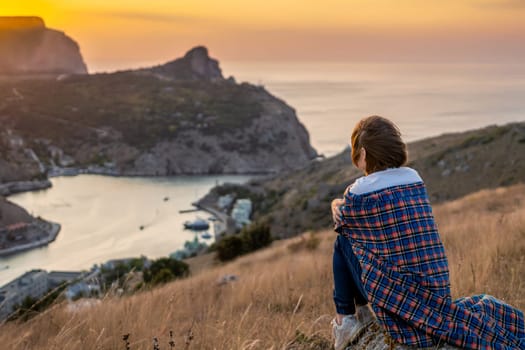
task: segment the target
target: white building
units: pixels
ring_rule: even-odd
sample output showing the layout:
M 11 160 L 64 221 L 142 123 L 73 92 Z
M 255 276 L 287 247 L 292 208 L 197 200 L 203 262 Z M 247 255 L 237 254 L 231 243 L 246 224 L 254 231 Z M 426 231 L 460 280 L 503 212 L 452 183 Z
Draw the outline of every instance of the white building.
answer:
M 251 222 L 250 218 L 252 210 L 252 203 L 250 199 L 238 199 L 235 203 L 231 213 L 231 217 L 235 220 L 237 228 L 241 228 L 246 225 L 249 225 Z

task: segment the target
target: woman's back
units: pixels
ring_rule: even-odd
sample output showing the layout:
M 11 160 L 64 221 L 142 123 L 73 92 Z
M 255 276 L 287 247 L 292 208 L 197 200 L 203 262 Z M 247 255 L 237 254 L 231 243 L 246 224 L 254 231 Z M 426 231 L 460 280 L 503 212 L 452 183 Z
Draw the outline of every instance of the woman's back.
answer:
M 388 330 L 396 341 L 407 344 L 416 344 L 420 346 L 432 346 L 433 342 L 431 337 L 415 329 L 396 315 L 403 313 L 414 322 L 419 317 L 421 322 L 433 322 L 425 317 L 426 310 L 410 302 L 410 297 L 417 293 L 416 289 L 432 293 L 442 298 L 450 300 L 450 286 L 448 265 L 444 248 L 438 233 L 424 184 L 420 182 L 390 187 L 360 195 L 352 193 L 350 187 L 345 194 L 345 204 L 342 208 L 343 222 L 337 231 L 350 239 L 354 251 L 362 266 L 362 280 L 379 322 Z

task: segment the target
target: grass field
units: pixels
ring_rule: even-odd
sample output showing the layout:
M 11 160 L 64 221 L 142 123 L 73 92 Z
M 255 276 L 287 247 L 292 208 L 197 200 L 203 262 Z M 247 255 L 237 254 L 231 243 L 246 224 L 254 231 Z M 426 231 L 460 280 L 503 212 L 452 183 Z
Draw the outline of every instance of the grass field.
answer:
M 313 234 L 307 233 L 289 240 L 276 241 L 270 248 L 245 256 L 225 265 L 209 267 L 211 261 L 208 256 L 191 261 L 194 270 L 193 277 L 171 283 L 157 289 L 123 297 L 107 297 L 100 302 L 87 305 L 61 303 L 25 323 L 8 323 L 0 326 L 0 343 L 4 349 L 127 349 L 122 335 L 129 334 L 129 349 L 154 349 L 153 338 L 157 336 L 160 349 L 170 349 L 170 331 L 173 332 L 174 349 L 284 349 L 294 338 L 297 330 L 308 336 L 315 335 L 328 339 L 330 335 L 329 321 L 333 318 L 331 256 L 335 232 L 326 231 Z M 433 208 L 450 263 L 453 297 L 483 293 L 489 293 L 523 310 L 525 303 L 525 185 L 483 191 Z M 220 285 L 217 280 L 227 274 L 236 274 L 239 280 Z

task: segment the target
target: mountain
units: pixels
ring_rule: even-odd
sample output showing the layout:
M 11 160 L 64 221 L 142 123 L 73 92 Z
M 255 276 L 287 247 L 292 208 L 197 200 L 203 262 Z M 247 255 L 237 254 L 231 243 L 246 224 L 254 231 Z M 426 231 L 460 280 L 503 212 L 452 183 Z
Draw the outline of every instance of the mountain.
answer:
M 237 82 L 232 78 L 223 77 L 217 60 L 210 58 L 206 47 L 195 47 L 183 57 L 156 67 L 105 74 L 75 75 L 53 80 L 0 80 L 0 133 L 4 139 L 4 148 L 23 157 L 31 156 L 33 165 L 25 168 L 60 171 L 61 167 L 81 171 L 119 175 L 160 175 L 226 173 L 276 173 L 288 170 L 296 170 L 308 164 L 317 154 L 310 144 L 308 132 L 297 118 L 295 110 L 260 86 Z
M 497 126 L 490 126 L 482 129 L 443 135 L 414 142 L 408 144 L 409 158 L 408 166 L 417 170 L 425 182 L 432 204 L 454 199 L 483 189 L 516 184 L 525 182 L 525 122 Z M 330 213 L 330 203 L 334 198 L 341 197 L 346 187 L 362 174 L 351 164 L 350 151 L 347 150 L 340 154 L 322 161 L 313 162 L 303 169 L 278 175 L 265 180 L 255 180 L 246 185 L 224 185 L 213 190 L 200 202 L 204 206 L 214 206 L 219 195 L 232 194 L 236 197 L 250 197 L 254 205 L 254 220 L 270 223 L 273 234 L 280 237 L 288 237 L 298 232 L 328 228 L 332 225 Z
M 46 28 L 44 21 L 38 17 L 0 17 L 0 74 L 4 75 L 17 76 L 32 74 L 87 74 L 87 68 L 82 58 L 78 44 L 64 33 L 53 29 Z

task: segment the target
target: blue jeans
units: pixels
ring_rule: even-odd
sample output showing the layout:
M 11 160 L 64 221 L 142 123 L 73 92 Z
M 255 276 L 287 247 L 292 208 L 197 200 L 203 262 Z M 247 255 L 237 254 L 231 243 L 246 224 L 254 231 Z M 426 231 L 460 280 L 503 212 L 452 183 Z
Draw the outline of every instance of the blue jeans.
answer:
M 333 262 L 334 286 L 333 297 L 336 308 L 336 313 L 345 315 L 354 314 L 356 305 L 360 306 L 368 303 L 365 289 L 361 281 L 361 267 L 357 258 L 353 252 L 350 242 L 345 236 L 338 235 L 334 245 Z

